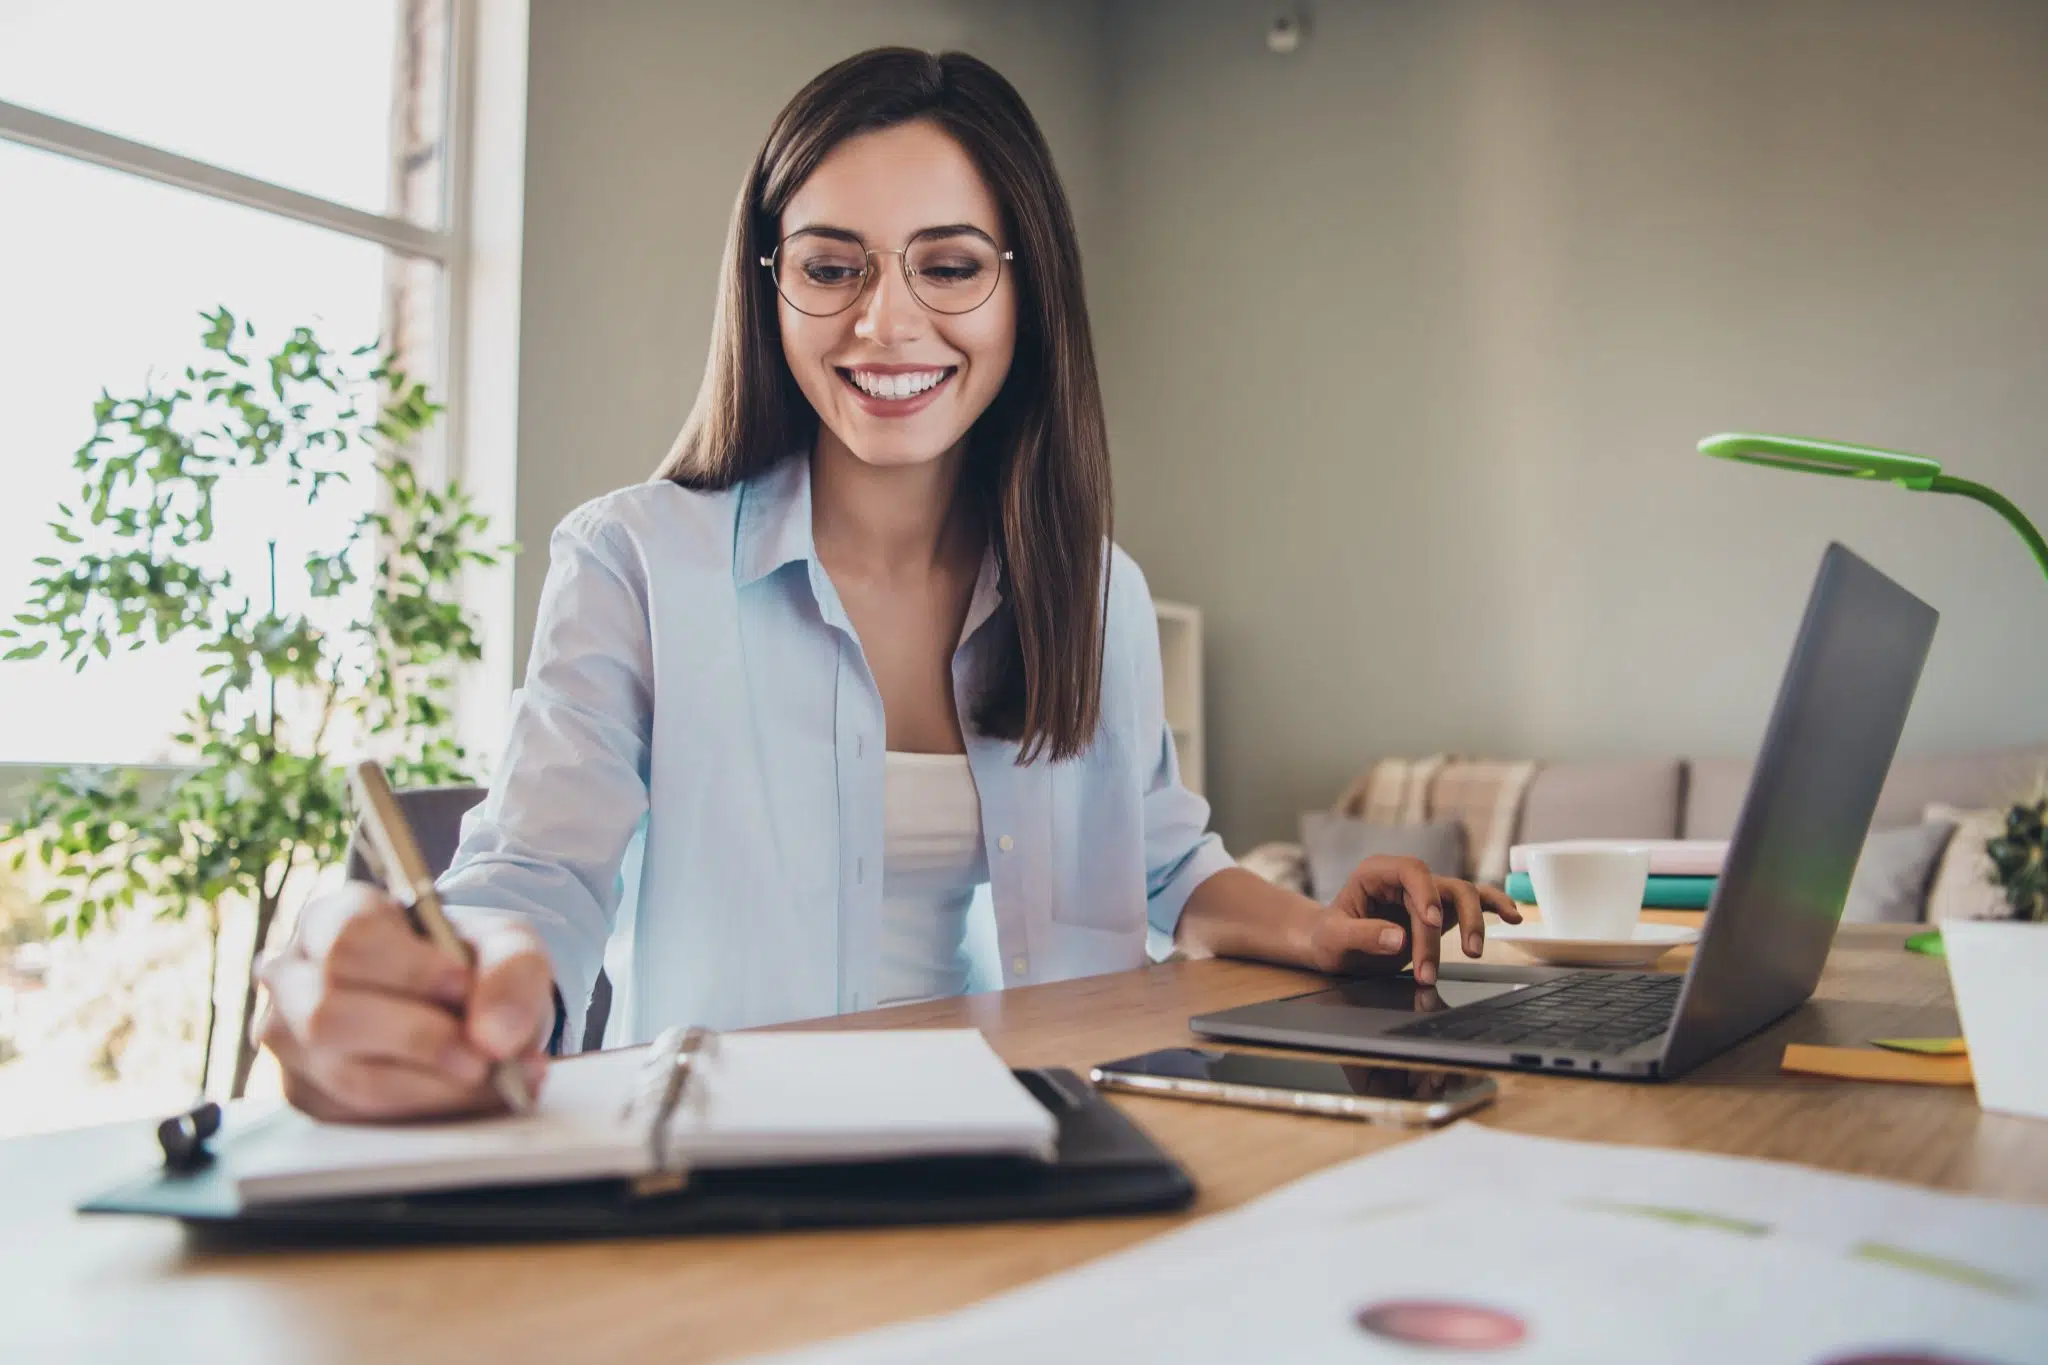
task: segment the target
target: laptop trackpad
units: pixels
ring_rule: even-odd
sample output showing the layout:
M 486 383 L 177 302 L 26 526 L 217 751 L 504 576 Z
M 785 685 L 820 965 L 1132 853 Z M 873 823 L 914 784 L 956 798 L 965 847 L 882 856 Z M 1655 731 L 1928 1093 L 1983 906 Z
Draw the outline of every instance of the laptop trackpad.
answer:
M 1433 985 L 1420 985 L 1408 976 L 1353 980 L 1285 1002 L 1291 1006 L 1368 1010 L 1403 1016 L 1434 1013 L 1486 1000 L 1526 988 L 1531 983 L 1442 979 Z

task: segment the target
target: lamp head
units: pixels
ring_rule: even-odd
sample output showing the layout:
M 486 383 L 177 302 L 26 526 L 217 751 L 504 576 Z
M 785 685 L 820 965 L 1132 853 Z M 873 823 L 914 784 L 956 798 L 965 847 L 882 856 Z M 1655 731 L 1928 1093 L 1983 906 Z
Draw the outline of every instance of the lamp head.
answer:
M 1726 433 L 1703 439 L 1697 447 L 1702 454 L 1766 466 L 1843 477 L 1886 480 L 1910 489 L 1926 492 L 1941 471 L 1939 461 L 1920 455 L 1797 437 L 1748 433 Z

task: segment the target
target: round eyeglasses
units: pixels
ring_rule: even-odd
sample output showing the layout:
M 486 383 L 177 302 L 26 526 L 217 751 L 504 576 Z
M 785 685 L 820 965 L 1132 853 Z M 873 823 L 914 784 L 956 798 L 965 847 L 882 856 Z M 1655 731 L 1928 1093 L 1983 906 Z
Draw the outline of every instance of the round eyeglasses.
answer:
M 844 312 L 860 298 L 873 279 L 875 256 L 897 254 L 907 287 L 923 306 L 937 313 L 955 315 L 973 311 L 994 296 L 1005 262 L 1014 260 L 1014 252 L 1001 250 L 981 231 L 963 226 L 922 230 L 899 251 L 869 248 L 851 234 L 828 229 L 804 229 L 785 238 L 770 256 L 759 257 L 759 263 L 770 271 L 779 294 L 797 311 L 821 318 Z

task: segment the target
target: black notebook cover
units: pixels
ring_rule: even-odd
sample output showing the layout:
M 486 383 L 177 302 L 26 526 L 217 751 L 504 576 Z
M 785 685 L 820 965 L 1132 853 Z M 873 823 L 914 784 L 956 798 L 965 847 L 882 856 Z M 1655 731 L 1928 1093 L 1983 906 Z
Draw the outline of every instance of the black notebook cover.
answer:
M 232 1184 L 234 1142 L 224 1141 L 211 1165 L 188 1174 L 159 1171 L 111 1190 L 82 1205 L 80 1212 L 168 1215 L 234 1238 L 366 1241 L 483 1240 L 754 1231 L 799 1228 L 933 1224 L 1177 1211 L 1191 1203 L 1196 1189 L 1187 1174 L 1148 1136 L 1071 1070 L 1047 1068 L 1014 1073 L 1033 1095 L 1059 1118 L 1057 1160 L 968 1158 L 699 1172 L 683 1192 L 635 1199 L 621 1182 L 603 1181 L 241 1206 Z

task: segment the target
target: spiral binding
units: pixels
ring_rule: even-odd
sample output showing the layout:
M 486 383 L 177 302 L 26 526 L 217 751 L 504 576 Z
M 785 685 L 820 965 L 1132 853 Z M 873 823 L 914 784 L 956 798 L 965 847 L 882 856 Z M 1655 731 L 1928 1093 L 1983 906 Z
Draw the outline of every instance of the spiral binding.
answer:
M 640 1071 L 637 1088 L 622 1116 L 630 1120 L 645 1119 L 650 1162 L 649 1173 L 635 1178 L 631 1189 L 636 1196 L 671 1193 L 686 1187 L 690 1173 L 680 1145 L 668 1142 L 668 1129 L 678 1108 L 685 1103 L 701 1109 L 705 1088 L 701 1080 L 694 1088 L 689 1082 L 715 1056 L 717 1034 L 710 1029 L 696 1026 L 666 1029 L 654 1039 Z

